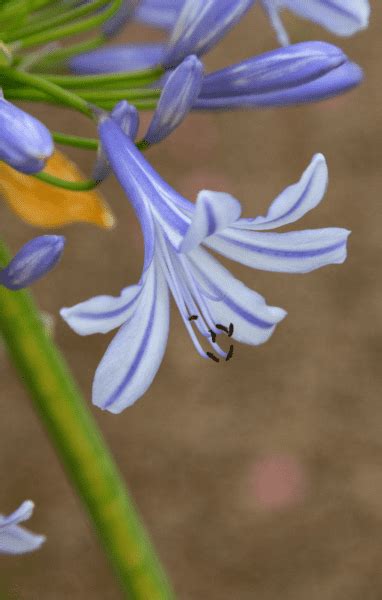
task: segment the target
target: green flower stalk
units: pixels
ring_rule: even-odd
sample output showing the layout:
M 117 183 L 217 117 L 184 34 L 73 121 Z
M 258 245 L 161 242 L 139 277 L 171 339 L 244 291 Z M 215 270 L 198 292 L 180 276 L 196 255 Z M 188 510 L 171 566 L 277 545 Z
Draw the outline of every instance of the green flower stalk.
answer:
M 35 407 L 46 427 L 57 452 L 65 467 L 70 480 L 85 505 L 118 577 L 124 594 L 132 600 L 172 600 L 174 596 L 132 500 L 129 496 L 119 473 L 100 433 L 60 353 L 45 331 L 40 317 L 30 294 L 24 291 L 14 292 L 0 287 L 0 331 L 11 358 L 32 398 Z M 0 264 L 6 264 L 9 260 L 8 252 L 0 241 Z

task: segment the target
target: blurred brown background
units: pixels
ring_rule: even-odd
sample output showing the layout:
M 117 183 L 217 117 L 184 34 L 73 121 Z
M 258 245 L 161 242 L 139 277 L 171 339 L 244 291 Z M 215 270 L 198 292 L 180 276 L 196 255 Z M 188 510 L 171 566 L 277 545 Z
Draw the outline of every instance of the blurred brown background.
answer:
M 92 408 L 140 509 L 181 600 L 307 600 L 379 600 L 382 596 L 382 410 L 381 395 L 382 305 L 382 160 L 381 17 L 375 0 L 370 30 L 347 40 L 331 37 L 324 30 L 290 16 L 284 17 L 293 41 L 322 38 L 338 44 L 365 69 L 366 79 L 362 87 L 346 96 L 311 106 L 274 110 L 192 115 L 169 139 L 148 153 L 153 165 L 176 189 L 193 199 L 199 188 L 227 190 L 243 202 L 246 216 L 261 214 L 279 191 L 298 179 L 314 152 L 324 152 L 329 163 L 330 185 L 324 202 L 297 227 L 343 226 L 352 230 L 348 263 L 303 276 L 256 272 L 233 264 L 234 272 L 266 297 L 269 303 L 286 308 L 290 314 L 266 345 L 255 348 L 236 345 L 235 361 L 218 365 L 199 359 L 173 306 L 171 335 L 166 357 L 153 386 L 141 401 L 117 417 Z M 36 501 L 36 511 L 29 528 L 47 535 L 48 541 L 41 551 L 21 557 L 0 557 L 0 577 L 14 600 L 117 600 L 121 595 L 82 508 L 72 490 L 6 354 L 1 350 L 0 442 L 1 512 L 11 512 L 25 497 Z M 33 288 L 42 309 L 56 316 L 55 337 L 90 403 L 91 378 L 111 336 L 78 337 L 59 319 L 58 310 L 99 293 L 117 294 L 122 287 L 137 280 L 141 269 L 142 239 L 132 211 L 116 182 L 110 179 L 102 187 L 119 221 L 111 233 L 81 224 L 66 228 L 67 250 L 59 269 Z M 273 35 L 258 7 L 206 58 L 210 69 L 276 46 Z M 82 118 L 41 106 L 33 109 L 52 128 L 84 134 L 94 133 Z M 2 231 L 13 251 L 38 231 L 20 222 L 3 204 Z M 148 29 L 131 27 L 119 38 L 127 41 L 160 37 Z M 91 169 L 92 153 L 73 152 L 86 173 Z

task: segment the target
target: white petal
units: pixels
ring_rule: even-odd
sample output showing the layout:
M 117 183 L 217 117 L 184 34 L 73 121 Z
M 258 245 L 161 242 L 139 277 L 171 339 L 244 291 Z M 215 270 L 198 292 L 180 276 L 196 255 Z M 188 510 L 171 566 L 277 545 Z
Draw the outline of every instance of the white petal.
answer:
M 231 322 L 234 327 L 233 338 L 243 343 L 257 345 L 266 342 L 275 329 L 275 325 L 285 317 L 286 313 L 283 309 L 266 305 L 264 298 L 260 295 L 247 287 L 237 279 L 214 258 L 201 248 L 197 248 L 187 255 L 193 266 L 193 273 L 199 284 L 202 293 L 215 322 L 228 326 Z
M 198 195 L 191 223 L 180 247 L 180 252 L 188 252 L 204 241 L 204 239 L 219 231 L 221 231 L 239 219 L 241 212 L 241 205 L 231 194 L 202 190 Z
M 115 297 L 106 295 L 97 296 L 69 308 L 61 308 L 60 314 L 70 327 L 77 333 L 81 335 L 87 335 L 97 333 L 106 333 L 120 326 L 129 318 L 136 308 L 140 293 L 142 289 L 142 285 L 134 285 L 124 289 L 119 297 Z
M 34 504 L 31 500 L 27 500 L 22 503 L 18 509 L 16 509 L 11 515 L 7 516 L 0 515 L 0 529 L 6 527 L 10 525 L 17 524 L 24 521 L 29 519 L 32 516 L 34 508 Z
M 286 188 L 272 203 L 266 216 L 249 219 L 241 219 L 233 226 L 239 228 L 259 230 L 273 229 L 296 221 L 319 204 L 324 196 L 326 190 L 328 179 L 328 172 L 325 157 L 321 154 L 316 154 L 298 182 Z
M 119 413 L 142 396 L 151 384 L 161 363 L 167 342 L 169 322 L 169 297 L 167 284 L 160 269 L 154 260 L 147 272 L 147 276 L 134 315 L 122 327 L 112 341 L 98 367 L 95 375 L 93 387 L 93 403 L 103 409 L 115 413 Z
M 247 231 L 228 228 L 221 234 L 211 238 L 206 243 L 210 248 L 235 261 L 254 268 L 269 271 L 296 273 L 305 273 L 327 265 L 343 263 L 346 258 L 346 244 L 350 231 L 339 228 L 330 228 L 281 233 Z

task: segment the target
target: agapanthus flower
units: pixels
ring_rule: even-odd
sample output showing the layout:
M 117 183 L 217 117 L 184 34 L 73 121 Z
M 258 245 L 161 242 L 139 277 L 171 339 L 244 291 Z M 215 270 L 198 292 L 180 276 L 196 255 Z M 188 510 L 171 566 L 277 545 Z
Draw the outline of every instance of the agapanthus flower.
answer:
M 30 285 L 48 273 L 57 263 L 62 255 L 66 239 L 62 236 L 52 235 L 44 235 L 32 239 L 21 248 L 5 268 L 0 269 L 0 284 L 12 290 L 18 290 Z
M 280 43 L 284 45 L 289 44 L 289 37 L 282 23 L 279 13 L 282 9 L 288 9 L 301 17 L 315 22 L 323 26 L 331 32 L 341 36 L 349 36 L 367 27 L 369 19 L 370 7 L 368 0 L 260 0 L 270 18 L 272 24 L 275 30 Z
M 29 174 L 38 172 L 42 170 L 48 157 L 52 155 L 54 148 L 52 137 L 48 129 L 40 121 L 6 100 L 4 98 L 0 88 L 0 159 L 19 171 Z
M 164 102 L 164 98 L 174 98 L 174 107 L 176 94 L 170 91 L 170 81 L 183 96 L 187 98 L 187 112 L 191 109 L 225 109 L 230 108 L 282 106 L 317 101 L 342 93 L 359 84 L 363 77 L 362 68 L 350 61 L 342 50 L 331 44 L 323 42 L 303 42 L 274 50 L 248 59 L 203 76 L 203 66 L 196 56 L 188 57 L 165 79 L 162 95 L 157 108 Z M 83 55 L 79 61 L 87 65 L 86 70 L 91 72 L 124 69 L 134 61 L 131 46 L 117 46 L 97 50 L 91 53 L 87 57 Z M 159 46 L 155 45 L 150 48 L 149 56 L 145 56 L 146 48 L 142 48 L 143 53 L 139 60 L 150 61 L 159 50 Z M 179 114 L 179 122 L 187 113 L 178 108 L 173 114 Z M 135 46 L 133 54 L 139 56 L 139 51 Z
M 70 308 L 62 308 L 61 315 L 78 334 L 105 333 L 120 327 L 96 371 L 93 387 L 93 403 L 113 413 L 118 413 L 135 402 L 149 387 L 161 363 L 167 341 L 169 325 L 169 295 L 170 291 L 199 356 L 216 362 L 229 360 L 234 352 L 233 341 L 254 345 L 266 342 L 286 313 L 283 309 L 267 305 L 263 297 L 244 285 L 206 251 L 206 247 L 228 258 L 256 269 L 280 272 L 302 273 L 345 260 L 348 231 L 340 228 L 329 228 L 277 233 L 270 230 L 292 223 L 319 204 L 325 192 L 327 183 L 327 168 L 323 155 L 316 155 L 298 183 L 286 188 L 271 205 L 267 215 L 254 218 L 241 218 L 241 204 L 229 194 L 204 190 L 200 192 L 195 205 L 179 195 L 156 173 L 131 140 L 110 117 L 102 118 L 98 129 L 103 146 L 113 170 L 135 209 L 143 231 L 145 246 L 143 271 L 139 283 L 123 289 L 119 297 L 98 296 Z M 221 348 L 228 342 L 228 351 Z
M 185 0 L 141 0 L 134 14 L 134 19 L 139 22 L 149 25 L 169 30 L 172 29 Z
M 19 524 L 27 520 L 32 516 L 34 505 L 32 501 L 28 500 L 21 504 L 18 509 L 8 516 L 0 515 L 0 554 L 21 554 L 35 550 L 39 548 L 45 540 L 44 536 L 31 533 Z

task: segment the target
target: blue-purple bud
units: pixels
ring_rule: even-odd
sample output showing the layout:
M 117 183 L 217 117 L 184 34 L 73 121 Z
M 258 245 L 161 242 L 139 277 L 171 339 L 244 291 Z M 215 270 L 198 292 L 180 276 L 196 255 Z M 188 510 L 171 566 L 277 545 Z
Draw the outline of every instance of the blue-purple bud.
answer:
M 46 159 L 53 153 L 54 147 L 53 141 L 49 130 L 39 121 L 3 98 L 0 91 L 0 159 L 19 171 L 29 174 L 41 171 L 44 167 Z
M 103 24 L 102 29 L 103 34 L 109 37 L 116 35 L 123 27 L 133 16 L 137 6 L 140 0 L 123 0 L 122 4 L 119 10 L 109 19 Z
M 206 109 L 222 109 L 226 108 L 282 106 L 317 101 L 342 93 L 358 84 L 362 80 L 363 74 L 359 66 L 350 62 L 345 54 L 337 47 L 324 42 L 306 42 L 285 47 L 257 56 L 207 75 L 204 79 L 201 92 L 193 108 Z
M 200 92 L 203 79 L 203 66 L 196 56 L 189 56 L 170 74 L 165 83 L 159 100 L 148 130 L 145 136 L 145 141 L 150 144 L 158 143 L 170 134 L 183 120 L 188 114 L 192 108 Z
M 186 0 L 172 31 L 162 65 L 167 68 L 172 68 L 178 65 L 186 56 L 193 54 L 200 56 L 213 46 L 236 24 L 255 2 L 255 0 Z
M 44 235 L 35 238 L 25 244 L 18 252 L 6 267 L 0 271 L 0 284 L 12 290 L 18 290 L 30 285 L 43 276 L 53 268 L 61 257 L 65 243 L 65 239 L 63 236 L 51 235 Z

